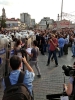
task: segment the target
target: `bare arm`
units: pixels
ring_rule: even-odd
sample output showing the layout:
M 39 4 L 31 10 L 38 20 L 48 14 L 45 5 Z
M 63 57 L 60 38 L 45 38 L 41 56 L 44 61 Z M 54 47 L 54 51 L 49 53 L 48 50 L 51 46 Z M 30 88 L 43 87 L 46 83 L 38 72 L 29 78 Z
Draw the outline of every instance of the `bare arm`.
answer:
M 73 42 L 74 40 L 74 39 L 72 35 L 70 38 Z
M 68 94 L 66 95 L 71 95 L 73 89 L 73 85 L 70 83 L 67 84 L 69 85 L 64 84 L 65 92 Z
M 25 57 L 23 58 L 22 59 L 25 64 L 27 68 L 30 72 L 34 72 L 30 65 L 28 63 Z
M 51 41 L 52 43 L 56 48 L 58 44 L 57 39 L 55 44 L 52 39 L 50 39 L 50 43 Z

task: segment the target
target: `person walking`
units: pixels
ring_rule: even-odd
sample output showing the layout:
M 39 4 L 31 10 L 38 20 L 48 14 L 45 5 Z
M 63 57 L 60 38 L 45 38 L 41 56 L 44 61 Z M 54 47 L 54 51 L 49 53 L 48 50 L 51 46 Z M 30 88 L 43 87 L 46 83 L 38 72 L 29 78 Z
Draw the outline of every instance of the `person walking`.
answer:
M 38 74 L 37 76 L 40 78 L 41 76 L 40 69 L 37 62 L 37 58 L 39 54 L 39 48 L 37 46 L 37 41 L 35 39 L 33 42 L 33 47 L 31 51 L 31 54 L 26 51 L 27 54 L 31 57 L 30 62 L 30 64 L 32 67 L 35 66 L 37 70 Z
M 57 38 L 56 40 L 54 33 L 53 35 L 52 33 L 50 41 L 50 45 L 49 54 L 47 62 L 47 67 L 50 63 L 50 60 L 52 53 L 55 61 L 56 67 L 58 66 L 58 62 L 56 54 L 56 48 L 58 44 Z

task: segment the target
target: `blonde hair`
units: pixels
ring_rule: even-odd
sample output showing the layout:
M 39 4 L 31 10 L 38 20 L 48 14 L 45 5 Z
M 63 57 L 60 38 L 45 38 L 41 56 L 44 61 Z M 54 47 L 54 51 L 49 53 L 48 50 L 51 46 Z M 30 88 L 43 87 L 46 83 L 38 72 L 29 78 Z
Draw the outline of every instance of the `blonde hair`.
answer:
M 53 34 L 50 35 L 53 37 L 55 37 L 55 35 Z

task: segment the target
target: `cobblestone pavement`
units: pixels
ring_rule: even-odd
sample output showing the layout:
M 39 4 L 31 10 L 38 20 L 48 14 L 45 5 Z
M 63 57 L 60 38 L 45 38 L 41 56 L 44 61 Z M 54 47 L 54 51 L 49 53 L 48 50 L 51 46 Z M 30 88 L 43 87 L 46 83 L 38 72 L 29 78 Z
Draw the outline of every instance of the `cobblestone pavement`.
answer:
M 62 58 L 58 58 L 59 65 L 60 66 L 56 67 L 55 66 L 54 60 L 53 63 L 51 60 L 51 64 L 48 66 L 46 66 L 48 55 L 49 54 L 44 55 L 40 55 L 38 60 L 38 64 L 41 70 L 42 77 L 40 78 L 35 77 L 35 79 L 33 83 L 34 87 L 34 96 L 35 100 L 46 100 L 46 96 L 47 94 L 51 94 L 62 93 L 63 91 L 64 76 L 63 75 L 62 65 L 66 64 L 67 65 L 72 65 L 75 59 L 71 57 L 72 55 L 70 48 L 69 50 L 69 54 L 68 55 L 64 55 Z M 68 83 L 68 78 L 70 77 L 65 77 L 66 83 Z M 36 71 L 35 72 L 36 74 Z
M 64 78 L 63 74 L 62 65 L 66 64 L 67 65 L 72 65 L 75 59 L 71 57 L 72 55 L 71 51 L 69 48 L 69 53 L 68 55 L 64 55 L 62 58 L 58 58 L 59 66 L 57 67 L 55 67 L 55 65 L 54 61 L 51 61 L 51 64 L 48 66 L 46 66 L 48 56 L 47 52 L 45 55 L 41 55 L 41 53 L 38 58 L 38 64 L 40 68 L 41 72 L 41 76 L 42 74 L 41 78 L 37 78 L 37 76 L 36 77 L 35 75 L 35 79 L 33 83 L 34 93 L 34 100 L 46 100 L 46 95 L 48 94 L 52 94 L 59 93 L 63 92 L 63 88 Z M 1 97 L 2 99 L 3 92 L 1 87 L 0 92 L 0 100 L 2 100 Z M 33 68 L 36 74 L 37 75 L 37 72 L 34 66 Z M 64 77 L 66 78 L 66 84 L 68 81 L 68 77 Z

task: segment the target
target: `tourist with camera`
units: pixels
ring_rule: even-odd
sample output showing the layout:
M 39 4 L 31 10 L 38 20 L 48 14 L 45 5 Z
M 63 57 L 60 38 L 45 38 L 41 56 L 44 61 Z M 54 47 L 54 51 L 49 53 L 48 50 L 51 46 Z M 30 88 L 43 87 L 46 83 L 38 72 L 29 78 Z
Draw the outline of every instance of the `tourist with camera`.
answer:
M 12 70 L 8 76 L 3 79 L 3 85 L 5 92 L 4 90 L 4 95 L 2 100 L 11 100 L 12 97 L 12 100 L 33 100 L 33 87 L 32 83 L 34 79 L 35 75 L 34 71 L 33 70 L 29 64 L 28 63 L 25 57 L 23 57 L 21 58 L 16 55 L 15 55 L 11 57 L 10 60 L 10 66 L 12 69 Z M 24 63 L 27 69 L 28 70 L 24 70 L 26 71 L 24 72 L 21 71 L 22 63 L 22 59 Z M 30 99 L 31 96 L 32 99 Z
M 18 54 L 21 55 L 21 52 L 20 52 L 22 41 L 20 39 L 16 39 L 18 40 L 15 42 L 14 50 L 16 55 Z
M 64 72 L 65 70 L 65 75 L 68 76 L 70 76 L 68 85 L 64 84 L 64 88 L 66 93 L 67 93 L 68 96 L 71 96 L 71 100 L 75 100 L 74 97 L 75 99 L 74 93 L 75 95 L 75 74 L 74 76 L 75 72 L 75 63 L 74 61 L 73 67 L 67 66 L 69 67 L 63 67 Z
M 22 45 L 23 47 L 22 42 L 20 39 L 17 39 L 17 40 L 14 47 L 14 54 L 19 56 L 21 59 L 24 55 L 23 54 Z M 20 69 L 24 70 L 24 67 L 23 69 L 24 66 L 21 67 L 23 68 Z M 23 63 L 21 64 L 23 65 Z
M 55 61 L 56 67 L 58 66 L 58 62 L 56 53 L 56 49 L 58 44 L 58 41 L 54 34 L 52 34 L 50 39 L 49 40 L 50 46 L 49 50 L 49 54 L 47 63 L 47 67 L 50 63 L 50 60 L 52 53 Z

